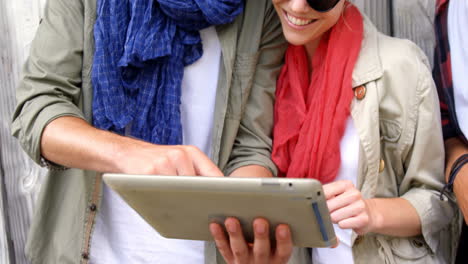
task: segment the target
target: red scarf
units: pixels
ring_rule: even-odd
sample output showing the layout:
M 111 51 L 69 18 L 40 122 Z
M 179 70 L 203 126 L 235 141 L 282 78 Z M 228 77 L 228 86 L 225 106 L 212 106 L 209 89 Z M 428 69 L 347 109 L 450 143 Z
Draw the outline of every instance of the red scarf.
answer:
M 294 178 L 313 178 L 325 183 L 331 182 L 336 178 L 341 164 L 340 153 L 340 142 L 343 136 L 350 113 L 350 106 L 353 98 L 352 81 L 352 74 L 360 52 L 363 36 L 363 19 L 358 9 L 354 5 L 345 6 L 344 14 L 330 31 L 324 35 L 313 57 L 312 65 L 313 73 L 310 81 L 309 65 L 304 46 L 290 45 L 286 53 L 285 62 L 278 81 L 276 95 L 274 137 L 272 158 L 279 169 L 279 176 Z

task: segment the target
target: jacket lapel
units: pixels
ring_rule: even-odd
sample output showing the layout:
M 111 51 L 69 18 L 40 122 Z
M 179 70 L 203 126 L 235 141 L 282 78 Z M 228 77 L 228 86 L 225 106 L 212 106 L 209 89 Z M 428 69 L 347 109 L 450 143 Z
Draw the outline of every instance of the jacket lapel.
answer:
M 221 60 L 218 81 L 213 129 L 212 141 L 212 158 L 214 163 L 218 165 L 221 146 L 220 140 L 215 140 L 221 138 L 224 127 L 224 123 L 226 115 L 229 95 L 229 88 L 231 85 L 236 52 L 237 48 L 237 38 L 241 20 L 242 22 L 242 13 L 234 22 L 230 24 L 217 26 L 216 29 L 221 46 Z
M 360 55 L 354 69 L 352 85 L 354 90 L 363 89 L 365 94 L 360 96 L 356 92 L 351 107 L 351 115 L 354 121 L 360 140 L 360 150 L 359 157 L 357 186 L 361 191 L 364 197 L 373 197 L 376 192 L 378 178 L 380 159 L 380 150 L 379 109 L 379 100 L 377 88 L 375 81 L 383 76 L 383 71 L 378 50 L 378 33 L 375 27 L 369 21 L 367 17 L 364 17 L 364 37 Z

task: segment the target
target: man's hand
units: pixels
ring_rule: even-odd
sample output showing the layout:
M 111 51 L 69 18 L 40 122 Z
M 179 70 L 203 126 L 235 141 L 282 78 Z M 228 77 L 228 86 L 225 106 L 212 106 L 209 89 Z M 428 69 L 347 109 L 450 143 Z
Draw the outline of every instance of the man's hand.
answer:
M 172 146 L 156 145 L 143 142 L 137 144 L 130 149 L 123 152 L 119 160 L 123 161 L 119 164 L 119 171 L 124 173 L 135 174 L 176 175 L 183 176 L 223 176 L 222 172 L 216 166 L 202 151 L 195 147 L 191 146 Z
M 273 249 L 269 234 L 269 225 L 267 221 L 261 218 L 254 220 L 253 224 L 254 234 L 254 241 L 253 245 L 249 245 L 245 240 L 243 234 L 242 229 L 238 220 L 234 218 L 229 218 L 225 220 L 225 225 L 227 232 L 227 236 L 221 225 L 214 223 L 210 224 L 210 231 L 220 252 L 228 264 L 278 264 L 287 263 L 292 253 L 293 246 L 290 231 L 288 225 L 279 225 L 276 229 L 276 245 Z
M 41 143 L 41 154 L 48 160 L 67 167 L 104 172 L 136 174 L 182 175 L 191 176 L 222 176 L 222 173 L 205 154 L 195 147 L 189 146 L 170 146 L 156 145 L 94 128 L 85 121 L 79 118 L 66 116 L 58 118 L 49 123 L 42 134 Z

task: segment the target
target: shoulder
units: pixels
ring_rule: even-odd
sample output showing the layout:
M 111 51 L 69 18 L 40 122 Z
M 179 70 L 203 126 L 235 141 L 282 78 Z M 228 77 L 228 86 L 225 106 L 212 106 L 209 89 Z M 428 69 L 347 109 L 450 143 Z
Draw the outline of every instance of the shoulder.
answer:
M 419 77 L 423 76 L 432 80 L 429 63 L 427 58 L 421 49 L 415 44 L 408 40 L 391 37 L 380 33 L 368 18 L 364 16 L 364 36 L 361 51 L 353 73 L 353 86 L 355 87 L 372 81 L 387 80 L 390 78 L 391 83 L 405 82 L 407 84 L 415 85 L 412 81 L 416 82 Z
M 385 35 L 381 33 L 377 33 L 378 45 L 378 52 L 382 65 L 383 69 L 391 73 L 396 71 L 397 73 L 400 72 L 406 75 L 412 73 L 417 73 L 421 74 L 424 73 L 430 76 L 430 66 L 428 58 L 422 50 L 414 43 L 409 40 L 396 38 Z
M 358 65 L 365 69 L 368 62 L 374 66 L 380 74 L 381 78 L 379 79 L 386 91 L 385 93 L 391 92 L 400 93 L 409 96 L 414 92 L 420 93 L 424 90 L 430 90 L 434 87 L 431 70 L 428 58 L 420 48 L 414 43 L 409 40 L 392 37 L 382 34 L 366 19 L 365 24 L 365 35 L 361 52 L 362 57 L 366 60 L 361 60 Z
M 252 8 L 257 8 L 265 9 L 272 8 L 272 5 L 271 0 L 246 0 L 245 3 L 246 9 L 247 11 Z M 256 10 L 251 10 L 254 11 Z
M 285 42 L 283 36 L 281 28 L 281 24 L 274 8 L 270 0 L 245 0 L 245 8 L 243 14 L 238 17 L 234 23 L 223 27 L 234 28 L 237 30 L 232 30 L 231 33 L 236 33 L 237 41 L 237 52 L 246 53 L 256 53 L 266 44 L 272 44 L 277 45 L 277 43 L 282 44 Z M 278 52 L 284 51 L 284 49 L 279 49 Z
M 261 23 L 264 27 L 272 26 L 276 27 L 277 25 L 274 20 L 278 20 L 277 17 L 276 12 L 272 4 L 271 0 L 245 0 L 245 7 L 243 19 L 250 23 Z

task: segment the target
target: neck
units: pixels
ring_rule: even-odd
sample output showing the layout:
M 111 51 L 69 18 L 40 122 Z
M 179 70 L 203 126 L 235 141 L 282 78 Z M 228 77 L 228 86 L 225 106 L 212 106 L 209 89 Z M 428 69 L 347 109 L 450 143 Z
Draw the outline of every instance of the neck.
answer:
M 320 43 L 321 38 L 318 38 L 304 45 L 306 52 L 309 64 L 310 75 L 312 74 L 313 68 L 313 58 L 316 51 Z

